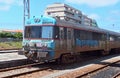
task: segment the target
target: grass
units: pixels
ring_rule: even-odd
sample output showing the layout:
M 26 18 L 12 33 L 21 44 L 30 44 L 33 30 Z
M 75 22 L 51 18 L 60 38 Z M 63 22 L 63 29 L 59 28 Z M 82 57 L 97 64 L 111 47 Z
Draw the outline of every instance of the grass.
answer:
M 18 42 L 0 42 L 0 49 L 13 49 L 22 48 L 22 42 L 20 41 Z

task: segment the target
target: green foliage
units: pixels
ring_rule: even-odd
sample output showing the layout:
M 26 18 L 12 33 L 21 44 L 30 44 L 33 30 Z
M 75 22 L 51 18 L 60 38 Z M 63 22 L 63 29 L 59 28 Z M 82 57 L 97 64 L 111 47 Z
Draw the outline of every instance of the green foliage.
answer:
M 13 38 L 22 39 L 22 33 L 18 32 L 19 33 L 15 33 L 13 36 L 15 37 Z
M 22 39 L 22 33 L 18 32 L 19 33 L 15 33 L 5 32 L 1 32 L 0 34 L 0 38 L 13 38 L 18 39 Z
M 12 36 L 12 34 L 6 32 L 2 32 L 1 34 L 0 32 L 0 37 L 3 38 L 13 37 Z

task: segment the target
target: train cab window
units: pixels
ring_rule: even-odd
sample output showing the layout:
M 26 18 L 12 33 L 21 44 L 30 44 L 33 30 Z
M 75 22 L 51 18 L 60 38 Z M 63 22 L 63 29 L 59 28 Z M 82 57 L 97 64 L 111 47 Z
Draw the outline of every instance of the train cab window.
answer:
M 41 36 L 41 27 L 32 27 L 31 36 L 33 38 L 40 38 Z
M 25 33 L 24 37 L 27 38 L 41 38 L 41 27 L 39 26 L 26 26 L 25 28 L 24 35 Z
M 46 27 L 42 27 L 42 38 L 52 38 L 53 32 L 53 27 L 51 26 L 44 26 Z

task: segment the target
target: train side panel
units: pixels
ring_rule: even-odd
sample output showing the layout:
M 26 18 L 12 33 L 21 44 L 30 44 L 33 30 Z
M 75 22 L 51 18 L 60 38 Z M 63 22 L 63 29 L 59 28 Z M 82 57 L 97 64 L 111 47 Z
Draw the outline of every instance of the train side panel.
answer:
M 69 53 L 85 52 L 88 51 L 86 52 L 93 51 L 103 51 L 108 52 L 112 50 L 110 49 L 119 48 L 120 48 L 120 42 L 118 41 L 110 41 L 109 36 L 107 39 L 107 35 L 103 34 L 104 33 L 98 33 L 98 34 L 103 36 L 104 35 L 105 37 L 106 38 L 99 40 L 101 39 L 94 38 L 96 39 L 85 39 L 87 40 L 83 39 L 83 40 L 79 38 L 76 37 L 75 34 L 79 34 L 80 33 L 71 32 L 71 35 L 67 33 L 66 32 L 67 36 L 67 37 L 71 36 L 71 38 L 67 38 L 62 40 L 57 40 L 55 41 L 56 45 L 55 52 L 55 58 L 59 58 L 62 54 Z M 89 31 L 85 31 L 83 32 L 87 32 Z M 70 30 L 70 29 L 71 28 L 67 29 Z M 74 30 L 72 29 L 71 29 L 72 31 Z M 80 31 L 82 30 L 77 30 Z M 95 31 L 94 33 L 96 33 Z M 83 35 L 85 35 L 84 33 Z M 95 36 L 96 38 L 96 35 Z

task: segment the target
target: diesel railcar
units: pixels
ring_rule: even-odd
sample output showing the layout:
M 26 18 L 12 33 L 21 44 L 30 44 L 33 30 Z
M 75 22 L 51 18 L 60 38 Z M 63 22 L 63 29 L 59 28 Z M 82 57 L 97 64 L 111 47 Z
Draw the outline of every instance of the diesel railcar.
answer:
M 23 46 L 24 54 L 28 59 L 31 59 L 38 62 L 42 62 L 56 60 L 62 61 L 64 63 L 68 62 L 75 61 L 76 54 L 77 55 L 78 55 L 82 52 L 88 52 L 92 51 L 99 52 L 104 55 L 108 55 L 111 50 L 119 50 L 120 48 L 120 33 L 115 32 L 103 29 L 97 27 L 85 26 L 81 26 L 78 24 L 73 23 L 61 20 L 51 17 L 41 15 L 41 16 L 28 19 L 25 25 L 24 30 Z M 70 61 L 68 60 L 69 58 L 70 60 Z

